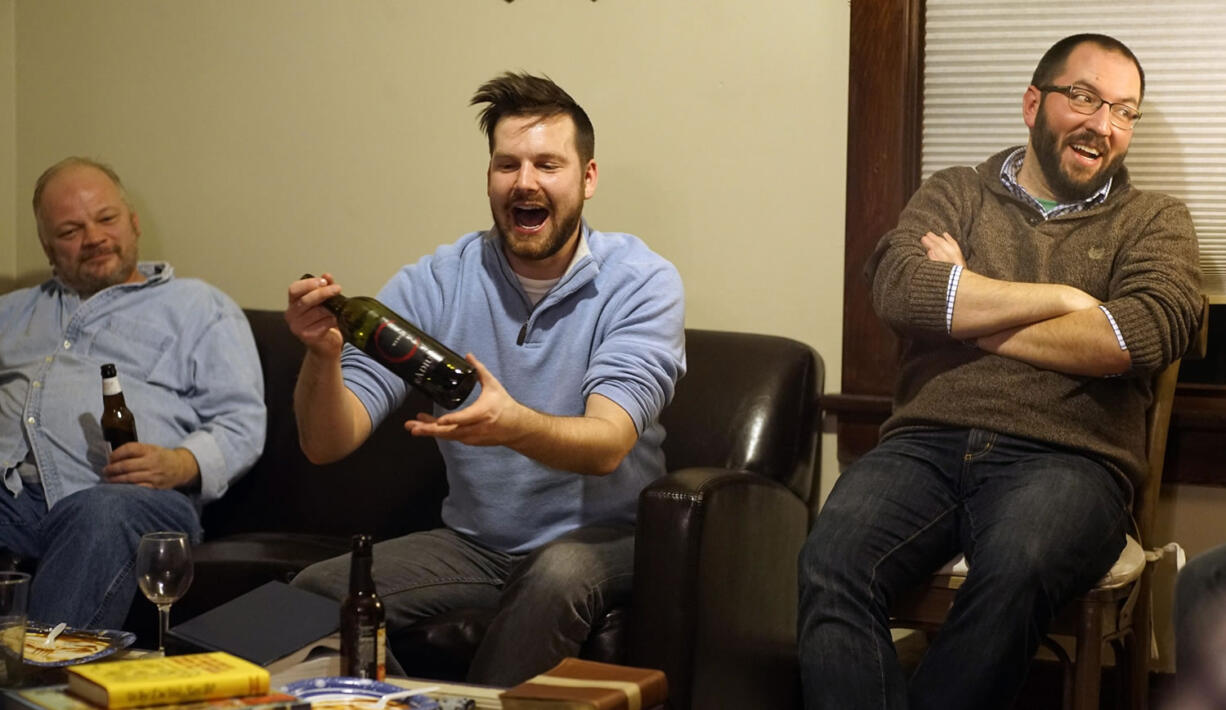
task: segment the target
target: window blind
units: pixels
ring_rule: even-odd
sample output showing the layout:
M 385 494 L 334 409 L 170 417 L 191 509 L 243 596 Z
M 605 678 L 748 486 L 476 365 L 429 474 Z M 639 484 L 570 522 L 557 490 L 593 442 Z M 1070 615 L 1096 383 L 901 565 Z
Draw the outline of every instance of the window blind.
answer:
M 1042 53 L 1061 37 L 1081 32 L 1097 32 L 1118 38 L 1134 51 L 1146 72 L 1146 92 L 1126 162 L 1133 181 L 1140 188 L 1168 193 L 1185 201 L 1191 212 L 1199 239 L 1204 290 L 1214 302 L 1226 302 L 1226 40 L 1226 1 L 1126 0 L 1091 6 L 1059 0 L 926 0 L 922 173 L 925 179 L 935 171 L 953 165 L 975 165 L 1004 147 L 1026 143 L 1027 131 L 1021 115 L 1022 94 Z

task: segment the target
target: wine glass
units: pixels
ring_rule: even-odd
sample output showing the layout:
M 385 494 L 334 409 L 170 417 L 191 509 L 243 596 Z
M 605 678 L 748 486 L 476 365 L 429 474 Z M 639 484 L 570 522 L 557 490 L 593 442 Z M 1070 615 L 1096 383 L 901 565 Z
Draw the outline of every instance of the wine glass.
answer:
M 171 605 L 186 593 L 193 579 L 193 568 L 190 545 L 187 534 L 183 532 L 160 531 L 142 535 L 136 555 L 136 572 L 140 589 L 147 598 L 157 606 L 159 615 L 158 650 L 164 654 L 164 640 L 168 625 Z

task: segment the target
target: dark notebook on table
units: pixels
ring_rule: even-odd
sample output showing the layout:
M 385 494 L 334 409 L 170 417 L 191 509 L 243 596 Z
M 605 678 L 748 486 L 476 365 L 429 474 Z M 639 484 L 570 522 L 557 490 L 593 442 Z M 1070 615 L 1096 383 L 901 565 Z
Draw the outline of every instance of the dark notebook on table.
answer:
M 183 652 L 208 651 L 225 651 L 265 667 L 337 632 L 339 628 L 339 602 L 274 580 L 172 628 L 168 632 L 168 645 Z

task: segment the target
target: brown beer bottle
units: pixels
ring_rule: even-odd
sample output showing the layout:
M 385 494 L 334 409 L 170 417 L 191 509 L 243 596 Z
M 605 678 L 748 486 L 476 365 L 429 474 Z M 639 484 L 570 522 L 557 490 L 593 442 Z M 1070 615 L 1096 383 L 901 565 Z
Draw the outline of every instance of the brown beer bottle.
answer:
M 421 391 L 442 407 L 452 409 L 460 405 L 468 396 L 477 382 L 475 370 L 466 360 L 375 299 L 367 297 L 349 298 L 339 294 L 322 304 L 336 316 L 339 329 L 346 340 Z M 313 278 L 309 273 L 301 278 Z
M 385 657 L 386 637 L 384 608 L 376 592 L 372 574 L 372 538 L 368 535 L 355 535 L 352 539 L 352 547 L 349 592 L 342 602 L 340 614 L 341 644 L 341 673 L 346 676 L 381 680 L 385 678 Z
M 100 419 L 100 423 L 104 438 L 113 450 L 127 443 L 137 441 L 137 432 L 134 418 L 131 411 L 127 408 L 114 364 L 108 363 L 101 366 L 104 409 Z

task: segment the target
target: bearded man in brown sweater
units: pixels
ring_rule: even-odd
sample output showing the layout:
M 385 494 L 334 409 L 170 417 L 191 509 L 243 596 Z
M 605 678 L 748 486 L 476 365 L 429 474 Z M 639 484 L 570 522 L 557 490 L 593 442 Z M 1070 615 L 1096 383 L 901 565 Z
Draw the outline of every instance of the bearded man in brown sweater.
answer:
M 1151 398 L 1151 375 L 1182 354 L 1196 329 L 1200 303 L 1197 246 L 1187 207 L 1171 197 L 1134 188 L 1123 165 L 1145 88 L 1141 65 L 1126 45 L 1103 35 L 1075 35 L 1056 43 L 1042 58 L 1022 99 L 1029 143 L 1000 152 L 975 168 L 957 167 L 935 173 L 916 193 L 868 263 L 876 311 L 905 343 L 893 414 L 882 427 L 882 442 L 842 474 L 816 522 L 800 558 L 800 652 L 806 708 L 1008 708 L 1054 612 L 1108 571 L 1125 544 L 1132 487 L 1144 478 L 1144 412 Z M 945 624 L 908 682 L 898 661 L 888 626 L 889 599 L 917 584 L 961 551 L 971 567 Z

